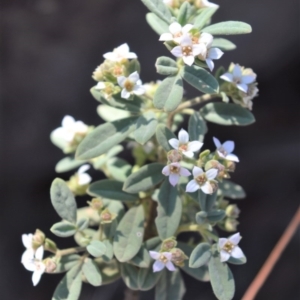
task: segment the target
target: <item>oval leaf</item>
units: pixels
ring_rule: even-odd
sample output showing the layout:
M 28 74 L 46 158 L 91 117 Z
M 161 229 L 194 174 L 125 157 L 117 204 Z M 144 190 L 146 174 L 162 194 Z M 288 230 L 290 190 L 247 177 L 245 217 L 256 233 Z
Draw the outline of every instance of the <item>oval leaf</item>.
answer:
M 216 11 L 219 8 L 217 7 L 208 7 L 201 10 L 201 12 L 195 19 L 194 23 L 194 27 L 200 30 L 201 29 L 208 23 L 210 19 Z
M 140 290 L 145 291 L 152 289 L 155 286 L 159 279 L 161 275 L 161 273 L 159 272 L 153 272 L 152 266 L 151 266 L 147 268 L 141 268 L 138 273 L 138 286 Z
M 118 225 L 116 233 L 114 238 L 113 247 L 114 253 L 117 259 L 121 262 L 125 262 L 131 260 L 139 251 L 143 241 L 144 229 L 144 209 L 142 205 L 129 209 L 124 216 Z
M 56 178 L 52 183 L 50 190 L 51 201 L 53 206 L 58 214 L 61 218 L 72 223 L 76 223 L 77 209 L 77 205 L 73 194 L 67 185 L 65 181 L 59 178 Z
M 193 10 L 192 11 L 192 6 L 187 2 L 183 2 L 180 7 L 177 18 L 178 22 L 183 26 L 188 23 L 188 21 L 192 14 Z
M 225 21 L 227 22 L 222 22 L 211 25 L 202 29 L 202 32 L 206 32 L 211 34 L 214 35 L 229 35 L 244 34 L 251 33 L 252 29 L 250 25 L 246 23 L 237 21 Z
M 123 190 L 129 193 L 137 193 L 143 191 L 145 191 L 153 187 L 163 180 L 166 177 L 162 174 L 162 170 L 164 166 L 164 165 L 160 163 L 153 163 L 144 166 L 137 171 L 138 172 L 133 173 L 128 177 L 124 183 Z
M 219 48 L 220 49 L 226 51 L 228 51 L 236 49 L 236 45 L 230 41 L 226 39 L 221 38 L 218 38 L 214 39 L 211 47 Z
M 51 227 L 50 231 L 56 235 L 60 237 L 69 237 L 75 234 L 77 229 L 76 225 L 72 224 L 73 223 L 60 222 L 55 224 Z
M 158 122 L 155 113 L 151 111 L 148 111 L 138 118 L 136 126 L 136 130 L 134 132 L 134 137 L 137 142 L 143 145 L 155 134 L 156 129 Z
M 164 75 L 176 75 L 178 72 L 179 70 L 176 61 L 168 57 L 164 56 L 158 58 L 155 64 L 156 69 L 157 73 Z
M 157 208 L 157 216 L 155 221 L 159 236 L 162 240 L 166 239 L 174 235 L 177 229 L 181 219 L 182 209 L 182 201 L 178 193 L 177 187 L 173 187 L 168 180 L 165 180 L 160 189 L 157 196 L 158 205 Z
M 228 180 L 223 180 L 223 181 L 219 183 L 219 188 L 224 196 L 232 199 L 242 199 L 246 197 L 246 194 L 243 188 L 239 185 L 232 182 Z
M 91 241 L 91 242 L 87 247 L 87 251 L 92 255 L 95 257 L 99 257 L 105 254 L 107 249 L 105 243 L 102 242 L 97 240 L 93 240 L 95 241 Z
M 130 263 L 141 268 L 148 268 L 150 264 L 150 257 L 149 253 L 147 249 L 144 245 L 142 245 L 139 251 L 130 261 Z
M 123 184 L 122 182 L 114 180 L 109 179 L 105 179 L 105 180 L 96 181 L 89 186 L 88 191 L 87 191 L 89 195 L 97 197 L 101 197 L 114 200 L 125 201 L 135 201 L 138 199 L 138 195 L 134 194 L 129 194 L 125 192 L 122 190 Z
M 209 260 L 212 254 L 211 250 L 211 246 L 207 243 L 202 243 L 198 245 L 197 245 L 193 251 L 192 252 L 189 261 L 189 267 L 193 268 L 197 268 L 201 267 L 206 264 Z
M 69 171 L 74 169 L 80 166 L 85 163 L 84 161 L 80 161 L 76 160 L 71 157 L 65 157 L 58 162 L 55 167 L 55 171 L 58 173 L 61 173 Z
M 79 145 L 76 152 L 76 157 L 79 159 L 89 159 L 94 158 L 101 155 L 105 153 L 113 147 L 123 141 L 129 134 L 135 130 L 136 124 L 138 117 L 131 117 L 120 120 L 103 124 L 95 128 L 91 133 L 87 135 Z
M 102 105 L 98 105 L 97 110 L 98 115 L 105 121 L 108 122 L 112 122 L 121 119 L 126 118 L 130 116 L 130 112 L 115 108 L 107 105 L 101 104 Z
M 241 258 L 238 258 L 238 259 L 231 256 L 230 257 L 227 261 L 229 263 L 239 265 L 245 264 L 247 262 L 247 258 L 245 256 Z
M 124 182 L 131 172 L 131 165 L 126 161 L 122 159 L 117 157 L 113 157 L 107 161 L 107 168 L 110 175 L 116 180 Z
M 194 114 L 189 118 L 188 129 L 189 136 L 191 141 L 198 141 L 202 142 L 204 139 L 204 137 L 207 132 L 207 128 L 205 120 L 202 117 L 199 112 L 194 112 Z
M 168 23 L 167 23 L 156 15 L 157 14 L 151 13 L 147 13 L 146 15 L 146 19 L 151 28 L 158 34 L 161 35 L 161 34 L 169 32 L 169 27 Z
M 82 270 L 84 275 L 89 283 L 94 286 L 100 286 L 102 282 L 102 277 L 100 272 L 96 264 L 92 260 L 88 258 L 87 260 L 86 258 L 84 265 L 83 263 Z
M 211 222 L 217 222 L 222 220 L 223 218 L 224 220 L 225 215 L 226 215 L 224 210 L 213 210 L 207 213 L 207 219 Z
M 121 275 L 127 287 L 128 287 L 133 290 L 138 290 L 138 270 L 135 266 L 128 264 L 125 263 L 120 265 L 121 273 Z
M 165 125 L 161 124 L 157 126 L 156 133 L 156 138 L 158 142 L 163 148 L 167 152 L 173 149 L 171 145 L 169 144 L 169 140 L 173 138 L 177 139 L 177 138 L 172 131 L 169 130 Z
M 162 0 L 142 0 L 142 1 L 147 8 L 154 13 L 163 20 L 167 22 L 168 23 L 170 23 L 170 20 L 172 16 L 170 11 L 166 5 L 164 4 Z
M 56 269 L 55 269 L 54 273 L 61 273 L 65 272 L 69 270 L 76 265 L 79 265 L 81 257 L 79 255 L 75 254 L 70 254 L 72 255 L 67 255 L 60 257 L 59 261 L 56 265 Z
M 209 103 L 205 105 L 201 112 L 206 120 L 217 124 L 229 126 L 232 125 L 244 126 L 249 125 L 255 122 L 255 119 L 252 113 L 248 110 L 236 104 L 228 103 L 216 102 L 218 103 Z

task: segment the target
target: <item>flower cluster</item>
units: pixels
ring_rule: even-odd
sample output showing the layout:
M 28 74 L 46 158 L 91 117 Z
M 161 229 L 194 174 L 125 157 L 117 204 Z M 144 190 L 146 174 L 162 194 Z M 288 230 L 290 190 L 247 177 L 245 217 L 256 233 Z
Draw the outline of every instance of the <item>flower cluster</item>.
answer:
M 209 0 L 188 0 L 189 2 L 197 8 L 200 8 L 198 9 L 209 7 L 216 8 L 220 7 L 218 5 L 208 1 Z M 170 7 L 174 9 L 178 9 L 186 0 L 163 0 L 164 3 Z

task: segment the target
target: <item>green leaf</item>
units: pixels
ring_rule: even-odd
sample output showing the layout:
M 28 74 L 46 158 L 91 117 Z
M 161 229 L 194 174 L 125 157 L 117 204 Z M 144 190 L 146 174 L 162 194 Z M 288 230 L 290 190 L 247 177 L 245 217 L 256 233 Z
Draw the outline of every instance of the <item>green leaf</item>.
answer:
M 84 263 L 82 267 L 82 270 L 84 275 L 89 283 L 94 286 L 100 286 L 102 283 L 102 277 L 99 269 L 97 265 L 94 261 L 89 258 L 87 258 Z
M 141 69 L 139 61 L 136 59 L 132 59 L 129 63 L 127 70 L 128 74 L 128 76 L 133 73 L 136 72 L 140 73 Z
M 239 185 L 232 182 L 228 180 L 223 180 L 223 181 L 219 183 L 219 188 L 224 196 L 232 199 L 242 199 L 246 197 L 246 194 L 243 188 Z
M 114 253 L 119 262 L 125 262 L 131 260 L 139 251 L 143 241 L 144 229 L 144 209 L 142 205 L 137 206 L 139 207 L 133 207 L 128 210 L 120 222 L 117 229 L 114 239 L 113 247 Z
M 117 261 L 114 259 L 109 262 L 103 262 L 102 257 L 94 260 L 98 267 L 100 271 L 102 278 L 102 285 L 110 284 L 111 283 L 119 279 L 120 277 L 119 265 Z
M 164 4 L 162 0 L 141 0 L 144 4 L 150 11 L 154 13 L 163 20 L 167 22 L 169 24 L 172 16 L 170 11 L 166 5 Z
M 55 290 L 53 295 L 52 300 L 76 300 L 79 298 L 81 290 L 82 283 L 81 278 L 81 264 L 78 264 L 69 270 L 58 285 Z
M 224 220 L 225 215 L 225 211 L 223 210 L 213 210 L 207 213 L 207 219 L 211 222 L 217 222 L 222 220 L 223 218 Z
M 98 115 L 105 121 L 107 122 L 111 122 L 125 118 L 129 117 L 131 112 L 115 108 L 114 107 L 103 104 L 99 104 L 101 105 L 98 105 L 97 110 Z
M 158 251 L 161 245 L 161 239 L 157 236 L 155 237 L 154 237 L 145 241 L 145 246 L 148 251 L 152 250 L 157 251 Z
M 77 207 L 77 205 L 74 197 L 73 194 L 67 185 L 65 181 L 59 178 L 56 178 L 52 183 L 50 190 L 50 195 L 52 204 L 56 211 L 59 216 L 63 219 L 72 223 L 76 223 Z
M 233 125 L 244 126 L 249 125 L 255 122 L 255 118 L 251 112 L 245 108 L 241 107 L 240 105 L 229 103 L 215 102 L 217 103 L 208 103 L 201 109 L 201 113 L 207 121 L 218 124 L 228 126 Z
M 222 38 L 218 38 L 214 39 L 211 47 L 219 48 L 220 49 L 226 51 L 228 51 L 236 49 L 236 45 L 230 41 L 226 39 Z
M 130 261 L 130 263 L 141 268 L 148 268 L 150 264 L 150 256 L 148 251 L 144 245 L 142 245 L 139 251 Z
M 84 161 L 80 161 L 76 160 L 71 157 L 65 157 L 58 162 L 55 167 L 55 171 L 58 173 L 61 173 L 69 171 L 74 169 L 80 166 L 85 163 Z
M 196 212 L 195 219 L 197 223 L 197 224 L 201 225 L 207 223 L 207 213 L 205 211 L 201 211 L 197 213 Z
M 219 86 L 217 81 L 209 72 L 202 68 L 195 65 L 189 66 L 185 65 L 182 72 L 183 79 L 186 81 L 195 88 L 204 93 L 212 94 L 217 93 L 218 93 Z
M 202 243 L 198 245 L 197 245 L 192 252 L 189 261 L 189 267 L 193 268 L 197 268 L 201 267 L 206 264 L 209 260 L 212 254 L 211 250 L 211 246 L 207 243 Z
M 89 206 L 87 207 L 83 207 L 78 209 L 77 212 L 77 219 L 89 218 L 89 226 L 95 226 L 99 224 L 100 220 L 100 218 L 98 212 L 94 210 Z
M 138 118 L 136 126 L 136 130 L 134 132 L 134 137 L 137 142 L 143 145 L 155 134 L 156 129 L 158 122 L 155 113 L 151 111 L 147 111 L 149 112 L 146 112 Z
M 171 145 L 170 145 L 168 141 L 173 138 L 177 138 L 172 131 L 169 130 L 165 125 L 161 124 L 157 126 L 156 133 L 156 138 L 158 142 L 163 148 L 167 152 L 173 149 Z
M 105 254 L 107 249 L 105 243 L 102 242 L 98 240 L 94 240 L 90 242 L 90 243 L 87 247 L 87 251 L 92 255 L 95 257 L 99 257 Z
M 245 264 L 247 262 L 247 258 L 245 256 L 241 258 L 238 258 L 238 259 L 231 256 L 230 257 L 227 261 L 229 263 L 239 265 Z
M 82 218 L 78 220 L 76 224 L 77 228 L 82 231 L 83 230 L 87 228 L 88 228 L 89 224 L 89 218 Z
M 120 263 L 121 275 L 122 277 L 127 287 L 128 287 L 133 290 L 137 290 L 139 289 L 138 284 L 138 270 L 135 266 L 125 263 L 121 264 Z
M 159 279 L 161 275 L 161 272 L 153 272 L 152 266 L 151 266 L 147 268 L 141 268 L 138 273 L 138 284 L 139 290 L 146 291 L 151 289 L 155 286 Z
M 252 29 L 250 25 L 246 23 L 237 21 L 225 21 L 227 22 L 222 22 L 211 25 L 202 29 L 202 32 L 206 32 L 211 34 L 214 35 L 229 35 L 244 34 L 251 33 Z
M 114 146 L 120 143 L 127 138 L 128 135 L 135 130 L 138 117 L 131 117 L 120 120 L 103 124 L 95 128 L 91 133 L 87 135 L 79 145 L 76 152 L 76 157 L 79 159 L 89 159 L 94 158 L 101 155 L 105 153 Z
M 180 7 L 177 18 L 178 22 L 183 26 L 187 24 L 190 17 L 191 17 L 192 13 L 192 9 L 191 5 L 187 2 L 183 2 Z
M 158 58 L 155 64 L 156 69 L 157 73 L 161 74 L 162 75 L 176 75 L 178 72 L 179 71 L 177 63 L 172 59 L 168 57 L 164 56 Z
M 93 167 L 96 169 L 101 169 L 108 161 L 108 160 L 124 150 L 124 147 L 120 145 L 117 145 L 113 147 L 104 155 L 102 155 L 94 160 L 93 161 Z
M 97 197 L 101 197 L 114 200 L 125 201 L 135 201 L 139 198 L 137 194 L 129 194 L 125 192 L 122 190 L 123 184 L 122 182 L 114 180 L 109 179 L 105 179 L 103 180 L 97 181 L 93 183 L 89 186 L 88 191 L 87 191 L 89 195 Z
M 168 23 L 167 23 L 156 15 L 157 14 L 151 13 L 147 13 L 146 15 L 146 19 L 151 28 L 158 34 L 161 35 L 161 34 L 169 32 L 169 27 Z
M 179 270 L 173 271 L 175 272 L 170 272 L 164 269 L 159 279 L 155 289 L 155 300 L 182 300 L 186 290 L 185 287 L 184 282 L 181 275 Z
M 218 8 L 212 7 L 213 8 L 208 7 L 208 8 L 203 9 L 199 15 L 196 18 L 194 22 L 194 27 L 200 30 L 201 29 L 208 23 L 211 18 Z
M 160 163 L 153 163 L 144 166 L 138 170 L 139 171 L 133 173 L 128 177 L 124 183 L 123 190 L 129 193 L 137 193 L 143 191 L 145 191 L 153 187 L 163 180 L 166 177 L 162 174 L 162 170 L 164 166 L 164 165 Z
M 103 254 L 102 259 L 107 262 L 111 261 L 113 257 L 113 247 L 110 241 L 108 240 L 104 240 L 103 243 L 105 244 L 106 248 L 105 254 Z
M 235 286 L 233 277 L 231 272 L 229 268 L 226 263 L 222 263 L 220 260 L 220 256 L 218 252 L 216 251 L 211 258 L 208 265 L 211 284 L 213 289 L 213 291 L 217 298 L 221 300 L 230 300 L 233 298 L 235 290 Z
M 84 235 L 80 232 L 76 232 L 75 236 L 74 234 L 74 239 L 77 244 L 81 247 L 85 247 L 90 244 L 91 240 L 98 240 L 99 234 L 96 230 L 89 228 L 83 230 Z M 98 221 L 98 223 L 97 226 L 99 223 Z
M 173 187 L 166 179 L 161 186 L 157 198 L 158 202 L 157 211 L 157 216 L 155 221 L 159 236 L 162 240 L 166 239 L 174 235 L 177 229 L 180 222 L 182 211 L 182 201 L 178 193 L 177 187 Z
M 57 273 L 61 273 L 65 272 L 69 270 L 76 265 L 79 265 L 81 257 L 79 255 L 75 254 L 70 254 L 72 255 L 67 255 L 60 257 L 59 261 L 56 265 L 56 268 L 54 272 L 55 274 Z
M 178 74 L 177 76 L 171 76 L 164 79 L 159 86 L 154 96 L 153 103 L 155 107 L 159 109 L 163 109 L 167 112 L 170 112 L 176 109 L 182 100 L 183 94 L 183 83 L 181 78 Z
M 109 159 L 107 163 L 107 168 L 110 175 L 115 179 L 119 181 L 124 182 L 131 172 L 131 165 L 126 161 L 122 159 L 117 157 L 112 157 L 114 158 Z
M 217 194 L 216 192 L 210 195 L 206 194 L 200 190 L 198 192 L 198 200 L 201 210 L 203 211 L 210 212 L 213 207 L 217 199 Z
M 198 141 L 202 142 L 204 139 L 204 137 L 207 132 L 207 128 L 205 120 L 202 117 L 199 112 L 194 112 L 194 114 L 190 116 L 188 125 L 188 129 L 189 137 L 191 141 Z

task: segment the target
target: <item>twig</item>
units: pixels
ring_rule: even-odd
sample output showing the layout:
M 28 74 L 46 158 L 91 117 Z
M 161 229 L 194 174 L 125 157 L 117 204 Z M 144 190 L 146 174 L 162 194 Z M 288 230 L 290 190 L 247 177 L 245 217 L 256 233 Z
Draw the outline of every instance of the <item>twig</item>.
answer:
M 75 248 L 71 248 L 60 250 L 59 249 L 56 253 L 57 258 L 59 256 L 70 255 L 68 254 L 73 254 L 85 251 L 86 249 L 86 247 L 73 247 Z
M 300 207 L 278 242 L 270 254 L 266 261 L 257 275 L 243 296 L 242 300 L 253 300 L 260 289 L 263 285 L 273 268 L 276 263 L 280 257 L 284 249 L 285 249 L 300 223 Z

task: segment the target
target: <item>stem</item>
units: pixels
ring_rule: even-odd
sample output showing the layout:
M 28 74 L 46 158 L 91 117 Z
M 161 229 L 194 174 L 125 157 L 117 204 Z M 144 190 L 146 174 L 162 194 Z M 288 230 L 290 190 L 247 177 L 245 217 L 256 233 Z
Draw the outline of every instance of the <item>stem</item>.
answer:
M 257 275 L 243 296 L 242 300 L 253 300 L 260 289 L 263 285 L 273 268 L 276 263 L 280 257 L 284 249 L 285 249 L 300 223 L 300 207 L 278 242 L 270 254 L 266 261 Z
M 70 248 L 62 250 L 57 250 L 56 254 L 57 258 L 59 256 L 63 256 L 71 254 L 74 254 L 85 251 L 86 249 L 86 247 L 73 247 L 75 248 Z

